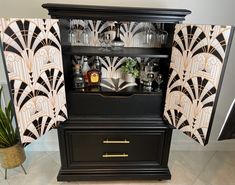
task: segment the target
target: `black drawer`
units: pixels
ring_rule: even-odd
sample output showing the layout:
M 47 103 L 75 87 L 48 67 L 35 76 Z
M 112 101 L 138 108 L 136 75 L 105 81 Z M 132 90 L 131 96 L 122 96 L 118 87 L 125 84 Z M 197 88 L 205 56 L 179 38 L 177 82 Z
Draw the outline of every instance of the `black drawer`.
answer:
M 161 108 L 162 107 L 162 94 L 134 94 L 126 96 L 127 95 L 119 96 L 115 96 L 105 95 L 98 93 L 77 93 L 73 91 L 67 94 L 67 99 L 68 111 L 70 116 L 83 116 L 90 115 L 94 116 L 103 115 L 116 115 L 128 117 L 129 116 L 149 116 L 153 115 L 156 116 L 160 116 L 162 112 Z
M 68 154 L 68 162 L 73 166 L 80 163 L 89 161 L 90 162 L 141 162 L 151 161 L 156 165 L 161 165 L 164 147 L 165 138 L 165 134 L 166 130 L 160 130 L 138 131 L 114 131 L 116 132 L 108 131 L 98 131 L 70 130 L 66 130 L 65 135 Z

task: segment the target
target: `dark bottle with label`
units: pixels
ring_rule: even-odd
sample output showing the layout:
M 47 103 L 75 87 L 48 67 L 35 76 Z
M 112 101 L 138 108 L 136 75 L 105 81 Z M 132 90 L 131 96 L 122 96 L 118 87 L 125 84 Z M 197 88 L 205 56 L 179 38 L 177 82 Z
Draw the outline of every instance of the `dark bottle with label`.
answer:
M 82 65 L 80 64 L 76 64 L 74 68 L 73 83 L 73 85 L 75 89 L 83 89 L 85 86 L 84 78 L 83 76 L 82 69 Z
M 98 55 L 93 62 L 93 64 L 91 70 L 90 69 L 87 73 L 88 83 L 89 86 L 99 86 L 101 81 L 101 64 L 99 60 Z

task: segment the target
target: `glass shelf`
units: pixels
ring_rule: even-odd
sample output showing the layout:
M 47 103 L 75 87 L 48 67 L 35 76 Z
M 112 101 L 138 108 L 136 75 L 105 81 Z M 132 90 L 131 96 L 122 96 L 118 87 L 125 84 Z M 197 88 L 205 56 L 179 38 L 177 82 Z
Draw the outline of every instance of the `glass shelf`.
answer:
M 106 52 L 103 52 L 99 50 L 100 47 L 80 46 L 74 46 L 64 45 L 63 48 L 63 54 L 75 55 L 94 56 L 115 56 L 134 57 L 146 57 L 165 58 L 169 58 L 169 53 L 170 48 L 142 48 L 126 47 L 122 49 L 124 50 L 119 51 L 115 51 L 111 50 Z

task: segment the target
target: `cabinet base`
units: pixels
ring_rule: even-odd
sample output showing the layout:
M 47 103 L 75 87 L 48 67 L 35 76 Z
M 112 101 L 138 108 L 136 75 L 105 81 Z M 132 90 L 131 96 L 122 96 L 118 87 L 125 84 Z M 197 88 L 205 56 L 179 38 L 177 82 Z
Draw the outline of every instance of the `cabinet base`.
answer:
M 89 172 L 86 170 L 69 169 L 66 170 L 60 169 L 59 173 L 57 177 L 57 181 L 94 181 L 99 180 L 103 181 L 108 180 L 167 180 L 171 179 L 171 175 L 169 169 L 167 168 L 160 168 L 162 169 L 158 169 L 132 170 L 123 170 L 125 169 L 119 170 L 114 170 L 100 171 L 95 169 L 93 170 L 89 170 Z

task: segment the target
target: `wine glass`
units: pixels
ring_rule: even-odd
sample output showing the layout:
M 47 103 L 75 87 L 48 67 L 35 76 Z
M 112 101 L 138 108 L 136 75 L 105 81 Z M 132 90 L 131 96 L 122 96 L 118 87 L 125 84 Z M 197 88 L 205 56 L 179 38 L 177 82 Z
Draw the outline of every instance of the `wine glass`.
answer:
M 98 39 L 100 43 L 100 47 L 102 47 L 98 49 L 102 51 L 104 50 L 105 43 L 104 42 L 105 38 L 105 34 L 103 32 L 99 32 L 101 33 L 98 33 Z
M 165 46 L 167 43 L 168 36 L 168 32 L 166 30 L 165 32 L 164 25 L 165 24 L 162 24 L 161 35 L 161 45 Z
M 156 47 L 160 48 L 162 43 L 162 34 L 161 25 L 162 24 L 158 23 L 156 25 Z
M 148 46 L 149 47 L 150 47 L 154 46 L 155 40 L 156 35 L 153 29 L 152 28 L 152 24 L 150 23 L 145 23 L 144 28 L 145 32 L 144 30 L 145 34 L 144 32 L 145 36 L 144 34 L 144 44 Z
M 107 51 L 105 52 L 110 51 L 108 48 L 110 45 L 109 46 L 111 39 L 111 34 L 107 32 L 105 32 L 104 35 L 104 39 L 105 47 L 104 51 Z
M 161 74 L 158 74 L 155 80 L 158 85 L 157 90 L 155 91 L 159 92 L 163 91 L 161 89 L 161 84 L 163 83 L 162 76 Z
M 88 46 L 90 45 L 90 37 L 91 31 L 88 25 L 89 23 L 86 19 L 84 22 L 84 28 L 81 33 L 80 37 L 82 38 L 80 39 L 83 44 L 83 45 Z

